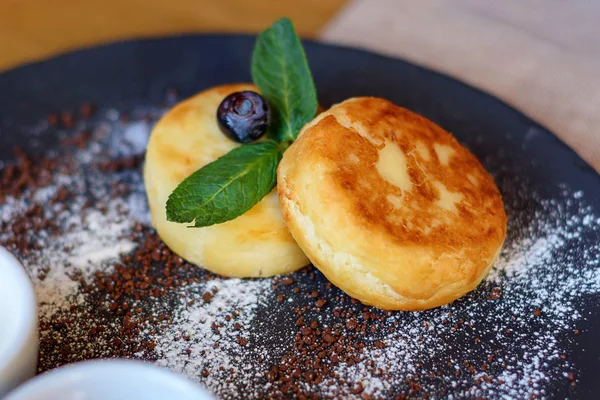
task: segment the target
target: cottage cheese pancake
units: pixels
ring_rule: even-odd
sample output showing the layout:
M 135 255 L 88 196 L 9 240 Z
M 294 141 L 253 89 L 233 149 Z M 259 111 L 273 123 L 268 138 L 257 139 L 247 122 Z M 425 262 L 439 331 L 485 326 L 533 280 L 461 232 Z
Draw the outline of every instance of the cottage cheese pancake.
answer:
M 153 131 L 147 149 L 144 178 L 153 224 L 163 241 L 176 253 L 188 261 L 222 275 L 240 277 L 259 277 L 291 272 L 310 263 L 296 244 L 282 220 L 279 204 L 275 190 L 242 216 L 222 224 L 199 228 L 191 228 L 186 225 L 166 221 L 165 206 L 169 195 L 184 179 L 200 168 L 241 145 L 229 139 L 221 132 L 216 119 L 216 111 L 221 101 L 231 93 L 244 90 L 258 90 L 253 85 L 238 84 L 220 86 L 209 89 L 177 105 L 158 122 Z
M 298 139 L 286 152 L 278 169 L 278 190 L 284 219 L 295 239 L 311 260 L 335 285 L 364 303 L 385 309 L 418 310 L 436 307 L 452 301 L 472 290 L 479 284 L 497 258 L 506 235 L 506 217 L 501 196 L 493 180 L 476 158 L 451 135 L 429 120 L 382 99 L 363 97 L 348 100 L 323 113 L 304 127 Z

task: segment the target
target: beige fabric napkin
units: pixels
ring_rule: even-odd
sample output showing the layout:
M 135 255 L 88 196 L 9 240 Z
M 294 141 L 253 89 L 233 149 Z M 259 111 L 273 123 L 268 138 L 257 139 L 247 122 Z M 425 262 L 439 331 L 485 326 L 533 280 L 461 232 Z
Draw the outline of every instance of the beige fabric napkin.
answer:
M 512 105 L 552 131 L 600 172 L 600 0 L 505 0 L 499 1 L 463 0 L 354 0 L 326 27 L 322 35 L 323 40 L 367 48 L 382 53 L 398 56 L 458 78 L 494 95 Z

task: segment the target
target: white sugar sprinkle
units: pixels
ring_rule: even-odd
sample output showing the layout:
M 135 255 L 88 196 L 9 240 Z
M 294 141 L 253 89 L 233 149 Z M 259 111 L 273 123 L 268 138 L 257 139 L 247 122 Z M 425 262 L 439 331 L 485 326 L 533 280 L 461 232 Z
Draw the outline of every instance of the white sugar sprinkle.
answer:
M 532 395 L 552 397 L 555 389 L 569 384 L 568 376 L 578 367 L 560 356 L 568 351 L 573 331 L 587 316 L 582 314 L 580 302 L 583 296 L 600 294 L 600 215 L 585 204 L 585 192 L 564 190 L 562 197 L 549 199 L 533 193 L 526 195 L 536 206 L 525 211 L 511 210 L 507 241 L 498 262 L 483 284 L 501 289 L 500 299 L 486 299 L 484 295 L 473 294 L 451 305 L 420 313 L 396 313 L 386 319 L 385 326 L 394 327 L 394 332 L 379 334 L 384 347 L 372 349 L 368 346 L 362 356 L 386 373 L 377 374 L 363 362 L 352 365 L 338 362 L 333 370 L 350 382 L 361 382 L 364 393 L 386 397 L 397 383 L 427 372 L 444 371 L 442 376 L 419 380 L 422 391 L 442 397 L 457 398 L 481 396 L 496 398 L 526 398 Z M 140 332 L 156 343 L 157 364 L 198 380 L 222 398 L 255 398 L 264 396 L 264 376 L 276 358 L 290 350 L 294 333 L 284 344 L 268 346 L 261 342 L 271 330 L 256 314 L 273 303 L 273 280 L 211 279 L 176 289 L 169 327 L 156 331 L 148 324 Z M 63 231 L 57 237 L 41 230 L 34 238 L 41 248 L 21 257 L 34 282 L 41 306 L 41 320 L 48 322 L 74 304 L 81 305 L 87 301 L 73 277 L 90 278 L 98 271 L 109 270 L 122 254 L 134 251 L 136 246 L 129 237 L 136 222 L 148 225 L 150 221 L 140 175 L 132 176 L 132 192 L 125 197 L 110 198 L 108 191 L 115 178 L 107 174 L 66 176 L 56 173 L 54 184 L 38 189 L 33 195 L 33 201 L 41 205 Z M 96 127 L 96 137 L 107 136 L 111 154 L 125 156 L 143 152 L 151 125 L 140 121 L 124 126 L 118 122 L 119 113 L 111 109 Z M 327 378 L 322 382 L 300 384 L 306 392 L 346 398 L 361 398 L 345 388 L 336 387 L 336 380 Z M 10 222 L 23 214 L 32 205 L 19 198 L 6 197 L 0 207 L 0 221 L 10 228 Z M 464 361 L 484 359 L 490 355 L 504 367 L 494 373 L 482 371 L 477 364 L 475 374 L 460 373 Z M 77 151 L 75 158 L 82 168 L 90 165 L 105 148 L 93 142 L 89 147 Z M 62 185 L 72 188 L 79 194 L 62 209 L 48 203 Z M 106 201 L 104 211 L 85 208 L 86 191 Z M 458 316 L 472 329 L 453 331 Z M 154 314 L 161 314 L 165 307 L 156 299 Z M 0 244 L 10 236 L 8 231 L 0 231 Z M 209 303 L 201 299 L 208 290 L 213 295 Z M 239 318 L 227 319 L 233 310 L 239 311 Z M 294 314 L 285 317 L 292 327 Z M 240 348 L 240 340 L 248 341 L 247 347 Z M 445 388 L 445 396 L 439 394 L 439 387 Z M 321 317 L 325 325 L 331 315 Z M 543 320 L 543 329 L 536 327 Z

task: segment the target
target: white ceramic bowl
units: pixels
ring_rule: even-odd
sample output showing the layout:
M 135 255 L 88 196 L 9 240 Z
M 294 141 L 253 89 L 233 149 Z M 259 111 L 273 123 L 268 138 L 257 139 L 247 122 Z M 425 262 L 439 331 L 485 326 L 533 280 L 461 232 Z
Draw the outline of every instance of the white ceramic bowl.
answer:
M 27 274 L 17 259 L 4 248 L 0 247 L 0 398 L 19 384 L 35 375 L 38 353 L 38 331 L 37 304 L 33 286 Z
M 138 361 L 113 359 L 81 362 L 61 367 L 43 374 L 30 381 L 10 394 L 3 400 L 145 400 L 214 400 L 215 398 L 198 385 L 180 375 L 144 362 Z

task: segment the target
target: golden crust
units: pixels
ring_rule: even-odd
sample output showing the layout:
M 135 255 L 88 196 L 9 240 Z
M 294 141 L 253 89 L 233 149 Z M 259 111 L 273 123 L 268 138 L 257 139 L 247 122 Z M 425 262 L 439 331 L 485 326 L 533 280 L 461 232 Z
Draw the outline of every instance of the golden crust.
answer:
M 223 98 L 236 91 L 247 90 L 257 91 L 255 86 L 247 84 L 234 84 L 214 87 L 178 104 L 163 117 L 154 128 L 147 148 L 144 178 L 153 224 L 163 241 L 176 253 L 186 260 L 222 275 L 238 277 L 259 277 L 291 272 L 308 264 L 308 260 L 296 244 L 282 220 L 279 204 L 275 190 L 242 216 L 222 224 L 201 228 L 188 228 L 186 224 L 179 224 L 166 221 L 165 205 L 169 195 L 181 181 L 201 167 L 223 155 L 240 145 L 224 137 L 216 121 L 216 110 Z
M 382 99 L 363 97 L 348 100 L 323 113 L 302 129 L 299 139 L 286 151 L 278 169 L 278 191 L 284 219 L 297 242 L 313 263 L 335 284 L 364 303 L 386 309 L 417 310 L 436 307 L 454 300 L 475 288 L 486 274 L 498 255 L 506 234 L 506 217 L 500 193 L 492 179 L 476 158 L 451 135 L 429 120 Z

